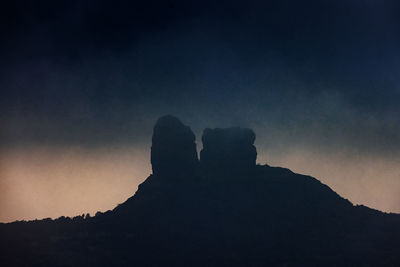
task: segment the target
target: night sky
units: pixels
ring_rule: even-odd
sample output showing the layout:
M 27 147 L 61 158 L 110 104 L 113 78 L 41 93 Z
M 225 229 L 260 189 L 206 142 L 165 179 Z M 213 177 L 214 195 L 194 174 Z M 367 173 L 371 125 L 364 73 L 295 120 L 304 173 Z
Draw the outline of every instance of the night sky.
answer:
M 5 221 L 76 215 L 111 209 L 133 194 L 138 186 L 150 173 L 149 155 L 153 125 L 160 115 L 175 114 L 197 134 L 198 152 L 201 148 L 201 132 L 206 127 L 244 126 L 255 129 L 259 163 L 287 167 L 294 171 L 314 176 L 354 203 L 390 212 L 400 212 L 400 2 L 396 0 L 226 1 L 84 1 L 12 1 L 0 4 L 0 220 Z

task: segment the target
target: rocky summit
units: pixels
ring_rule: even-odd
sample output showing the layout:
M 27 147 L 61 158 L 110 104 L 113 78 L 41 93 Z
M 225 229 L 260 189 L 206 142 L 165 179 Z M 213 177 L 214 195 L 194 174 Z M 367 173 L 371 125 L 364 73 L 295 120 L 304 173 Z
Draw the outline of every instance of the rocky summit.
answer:
M 254 132 L 250 129 L 237 127 L 227 128 L 205 129 L 202 136 L 203 149 L 200 153 L 200 161 L 198 160 L 194 133 L 177 118 L 170 115 L 159 118 L 153 130 L 151 153 L 151 159 L 153 175 L 162 176 L 172 176 L 179 177 L 185 175 L 194 175 L 200 168 L 209 173 L 250 171 L 256 167 L 257 152 L 254 143 L 256 137 Z
M 256 164 L 255 134 L 252 130 L 243 128 L 205 129 L 202 137 L 203 147 L 198 160 L 194 133 L 174 116 L 163 116 L 156 122 L 152 139 L 151 158 L 153 172 L 139 187 L 134 195 L 111 211 L 97 213 L 95 217 L 82 217 L 49 219 L 0 225 L 0 265 L 5 266 L 400 266 L 400 215 L 388 214 L 362 206 L 356 206 L 313 177 L 297 174 L 284 168 Z

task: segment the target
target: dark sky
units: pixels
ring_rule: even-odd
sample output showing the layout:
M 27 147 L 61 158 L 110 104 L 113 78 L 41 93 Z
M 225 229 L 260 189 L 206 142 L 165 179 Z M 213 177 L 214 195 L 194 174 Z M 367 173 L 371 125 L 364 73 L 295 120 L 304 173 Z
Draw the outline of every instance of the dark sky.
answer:
M 303 151 L 299 154 L 336 155 L 335 167 L 364 158 L 397 164 L 399 160 L 400 132 L 400 2 L 396 0 L 256 1 L 73 1 L 14 1 L 0 6 L 0 122 L 0 146 L 6 159 L 9 152 L 22 147 L 42 147 L 59 148 L 78 147 L 92 151 L 102 148 L 127 146 L 148 149 L 153 124 L 158 116 L 170 113 L 178 116 L 196 132 L 199 141 L 202 128 L 237 125 L 251 127 L 256 131 L 259 153 L 264 161 L 286 155 L 292 151 Z M 384 209 L 400 211 L 400 201 L 397 197 L 395 204 L 377 206 Z M 388 170 L 390 175 L 400 185 L 399 169 Z M 379 184 L 384 178 L 376 177 L 374 181 Z M 309 163 L 311 175 L 315 166 Z M 8 170 L 2 174 L 11 177 Z

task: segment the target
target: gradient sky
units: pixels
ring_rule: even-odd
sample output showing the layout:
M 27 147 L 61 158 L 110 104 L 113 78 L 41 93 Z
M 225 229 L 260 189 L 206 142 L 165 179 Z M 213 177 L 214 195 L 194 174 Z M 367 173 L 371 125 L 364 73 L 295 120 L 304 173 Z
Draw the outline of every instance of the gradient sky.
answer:
M 192 127 L 197 136 L 199 151 L 202 130 L 206 127 L 240 126 L 253 128 L 257 135 L 258 163 L 288 167 L 294 171 L 314 176 L 351 201 L 389 212 L 400 212 L 400 4 L 398 0 L 254 1 L 143 1 L 139 3 L 135 1 L 25 1 L 2 4 L 0 13 L 0 221 L 76 215 L 111 209 L 134 193 L 138 184 L 150 174 L 149 152 L 152 128 L 159 115 L 173 114 Z

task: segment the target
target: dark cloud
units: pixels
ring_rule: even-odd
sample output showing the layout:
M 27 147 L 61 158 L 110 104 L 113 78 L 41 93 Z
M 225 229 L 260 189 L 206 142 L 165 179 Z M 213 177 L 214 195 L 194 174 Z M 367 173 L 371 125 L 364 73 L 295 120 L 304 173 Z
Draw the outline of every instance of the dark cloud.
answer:
M 398 102 L 400 98 L 399 81 L 399 5 L 397 1 L 370 1 L 366 3 L 347 1 L 249 1 L 245 3 L 233 1 L 214 2 L 162 1 L 129 2 L 123 1 L 43 1 L 36 3 L 29 1 L 18 1 L 2 8 L 1 72 L 0 76 L 2 125 L 1 130 L 1 144 L 46 143 L 57 145 L 77 144 L 101 146 L 116 143 L 140 144 L 148 141 L 153 123 L 158 116 L 169 113 L 177 114 L 192 125 L 198 135 L 204 127 L 240 125 L 255 128 L 259 137 L 271 143 L 281 142 L 317 146 L 337 146 L 384 153 L 397 150 L 400 146 L 399 115 Z

